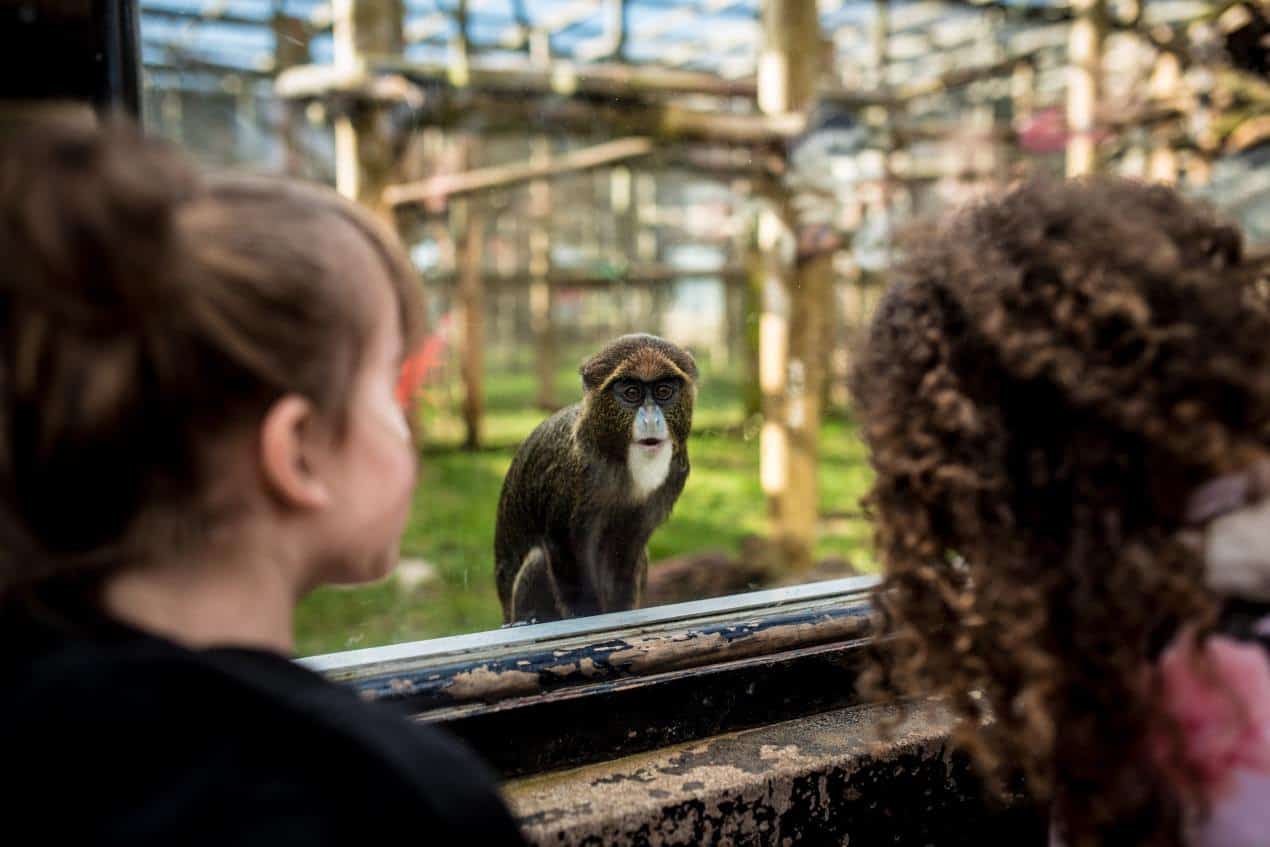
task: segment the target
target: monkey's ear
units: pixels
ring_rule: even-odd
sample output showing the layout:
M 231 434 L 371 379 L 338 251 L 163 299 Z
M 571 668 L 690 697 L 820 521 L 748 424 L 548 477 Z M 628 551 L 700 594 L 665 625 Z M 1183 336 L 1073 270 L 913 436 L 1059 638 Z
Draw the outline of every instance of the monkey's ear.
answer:
M 698 371 L 696 363 L 691 351 L 686 348 L 681 348 L 684 361 L 677 363 L 684 372 L 690 377 L 693 382 L 696 382 L 698 378 Z
M 589 392 L 600 387 L 611 371 L 610 363 L 602 359 L 598 355 L 585 360 L 579 368 L 584 390 Z

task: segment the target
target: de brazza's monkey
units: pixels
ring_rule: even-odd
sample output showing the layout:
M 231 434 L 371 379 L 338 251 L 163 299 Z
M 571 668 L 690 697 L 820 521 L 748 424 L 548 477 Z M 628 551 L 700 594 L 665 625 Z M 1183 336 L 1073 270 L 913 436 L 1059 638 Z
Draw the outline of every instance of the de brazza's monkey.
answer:
M 653 335 L 639 334 L 617 338 L 580 367 L 584 392 L 582 402 L 565 408 L 538 426 L 520 447 L 505 478 L 499 503 L 495 539 L 496 576 L 505 621 L 551 620 L 635 608 L 641 601 L 647 574 L 647 540 L 670 513 L 690 471 L 687 450 L 698 372 L 690 353 Z

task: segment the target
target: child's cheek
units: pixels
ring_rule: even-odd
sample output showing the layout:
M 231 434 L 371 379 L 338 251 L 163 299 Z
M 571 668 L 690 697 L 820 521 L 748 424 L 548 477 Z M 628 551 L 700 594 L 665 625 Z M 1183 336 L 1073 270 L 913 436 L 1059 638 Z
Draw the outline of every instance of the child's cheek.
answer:
M 404 443 L 409 443 L 411 439 L 411 433 L 405 417 L 405 412 L 399 404 L 391 389 L 385 387 L 376 391 L 374 396 L 371 410 L 374 418 L 390 432 Z

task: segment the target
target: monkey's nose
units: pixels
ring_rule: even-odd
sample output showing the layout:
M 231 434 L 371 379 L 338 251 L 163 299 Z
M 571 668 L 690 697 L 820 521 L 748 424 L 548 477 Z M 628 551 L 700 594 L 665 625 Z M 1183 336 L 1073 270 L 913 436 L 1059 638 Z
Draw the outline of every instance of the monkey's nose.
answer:
M 634 424 L 633 440 L 646 446 L 652 446 L 667 439 L 669 434 L 665 419 L 659 407 L 654 406 L 644 406 L 637 411 Z

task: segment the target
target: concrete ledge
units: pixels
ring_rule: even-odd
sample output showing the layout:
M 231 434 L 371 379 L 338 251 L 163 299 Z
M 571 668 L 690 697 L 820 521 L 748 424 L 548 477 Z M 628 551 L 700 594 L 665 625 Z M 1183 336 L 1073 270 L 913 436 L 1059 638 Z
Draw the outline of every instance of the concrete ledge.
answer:
M 858 706 L 634 755 L 608 762 L 510 782 L 504 788 L 532 843 L 543 845 L 793 844 L 908 845 L 1003 844 L 1044 847 L 1045 824 L 1029 807 L 995 808 L 983 801 L 978 783 L 961 757 L 950 754 L 945 742 L 950 722 L 938 708 L 923 707 L 901 722 L 889 742 L 879 747 L 875 725 L 888 714 L 885 707 Z

